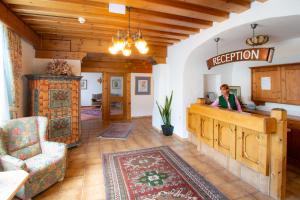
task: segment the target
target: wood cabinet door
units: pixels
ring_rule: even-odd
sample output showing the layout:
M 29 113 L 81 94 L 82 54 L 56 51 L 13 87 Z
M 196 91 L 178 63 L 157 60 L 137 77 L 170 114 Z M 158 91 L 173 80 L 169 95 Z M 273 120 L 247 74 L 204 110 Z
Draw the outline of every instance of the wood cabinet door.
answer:
M 231 157 L 235 159 L 236 157 L 236 126 L 231 124 L 220 121 L 215 120 L 214 123 L 214 148 L 223 153 L 226 155 L 230 155 Z
M 268 143 L 269 135 L 267 134 L 263 134 L 255 131 L 240 127 L 237 127 L 237 160 L 249 167 L 265 175 L 268 175 L 268 167 L 269 169 L 268 156 L 269 148 Z
M 208 117 L 202 116 L 200 118 L 200 130 L 199 139 L 209 145 L 213 147 L 213 131 L 214 127 L 213 123 L 213 119 Z
M 281 71 L 279 66 L 274 66 L 270 67 L 252 68 L 252 100 L 258 102 L 274 102 L 281 103 Z M 270 89 L 266 89 L 265 87 L 261 87 L 266 84 L 262 84 L 262 79 L 267 80 L 265 79 L 270 79 Z
M 187 127 L 189 132 L 190 132 L 199 138 L 200 126 L 201 121 L 200 120 L 200 115 L 195 113 L 189 112 L 189 109 L 187 112 Z
M 300 104 L 300 64 L 291 64 L 290 66 L 286 66 L 281 68 L 282 86 L 282 103 L 291 104 Z

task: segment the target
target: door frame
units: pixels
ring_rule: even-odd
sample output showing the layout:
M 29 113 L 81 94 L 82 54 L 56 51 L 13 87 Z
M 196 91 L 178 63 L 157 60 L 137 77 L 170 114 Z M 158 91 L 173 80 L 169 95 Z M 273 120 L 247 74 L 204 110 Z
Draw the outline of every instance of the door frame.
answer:
M 102 102 L 102 118 L 104 121 L 127 120 L 131 120 L 131 73 L 121 72 L 101 72 L 103 73 L 102 92 L 103 101 Z M 110 94 L 111 88 L 111 82 L 110 80 L 111 76 L 123 76 L 123 115 L 121 116 L 111 116 L 110 113 L 110 106 L 111 98 Z

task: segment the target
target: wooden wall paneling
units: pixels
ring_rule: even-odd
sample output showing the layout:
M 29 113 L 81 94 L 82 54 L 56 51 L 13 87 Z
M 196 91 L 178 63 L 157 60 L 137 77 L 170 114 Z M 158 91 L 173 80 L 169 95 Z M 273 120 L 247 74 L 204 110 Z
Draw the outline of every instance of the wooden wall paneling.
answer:
M 262 102 L 260 101 L 269 102 L 275 102 L 280 103 L 281 101 L 281 81 L 280 83 L 281 78 L 281 74 L 280 67 L 260 67 L 258 68 L 251 68 L 252 72 L 252 99 L 255 103 L 255 101 Z M 263 77 L 270 77 L 271 79 L 271 89 L 269 90 L 262 90 L 261 87 L 261 78 Z
M 236 126 L 232 124 L 223 122 L 222 121 L 214 120 L 214 148 L 226 155 L 228 155 L 234 159 L 236 159 Z
M 56 51 L 40 50 L 36 50 L 35 53 L 35 57 L 38 58 L 42 58 L 59 59 L 65 59 L 82 60 L 86 55 L 86 53 L 84 52 L 78 52 L 60 51 Z
M 126 88 L 126 92 L 125 93 L 126 97 L 125 104 L 126 102 L 125 119 L 127 120 L 131 120 L 131 73 L 126 73 L 125 76 L 126 85 L 125 83 Z
M 269 151 L 269 134 L 260 133 L 252 130 L 240 127 L 237 127 L 237 145 L 236 150 L 237 154 L 237 160 L 258 172 L 260 172 L 266 176 L 268 176 L 269 172 L 268 157 L 270 152 Z
M 103 100 L 102 105 L 102 117 L 104 121 L 108 121 L 110 120 L 109 111 L 109 101 L 108 97 L 109 93 L 109 78 L 110 80 L 109 75 L 109 73 L 105 72 L 103 72 L 102 89 L 102 96 Z
M 282 82 L 281 80 L 282 88 L 282 103 L 290 104 L 294 104 L 299 105 L 300 103 L 300 88 L 299 90 L 300 82 L 300 63 L 298 64 L 288 64 L 290 65 L 281 66 L 281 72 Z

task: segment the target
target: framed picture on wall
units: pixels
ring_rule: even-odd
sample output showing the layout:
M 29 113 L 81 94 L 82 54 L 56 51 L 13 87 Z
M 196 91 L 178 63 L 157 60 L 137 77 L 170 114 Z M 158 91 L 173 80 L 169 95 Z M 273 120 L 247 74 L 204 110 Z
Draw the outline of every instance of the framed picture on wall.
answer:
M 80 82 L 81 88 L 81 90 L 87 90 L 87 80 L 86 79 L 82 79 Z
M 235 95 L 236 97 L 241 98 L 241 87 L 239 86 L 229 86 L 230 93 Z
M 135 77 L 135 95 L 150 95 L 151 93 L 151 77 Z
M 116 80 L 112 80 L 111 84 L 112 82 L 112 89 L 121 89 L 121 80 L 115 79 Z

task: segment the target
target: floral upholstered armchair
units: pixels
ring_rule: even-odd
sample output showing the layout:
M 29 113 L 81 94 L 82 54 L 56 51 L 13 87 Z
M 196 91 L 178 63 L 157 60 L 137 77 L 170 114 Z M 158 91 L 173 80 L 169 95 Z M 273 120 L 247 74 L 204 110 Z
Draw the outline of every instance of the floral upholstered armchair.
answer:
M 64 177 L 66 168 L 66 156 L 67 150 L 65 144 L 61 143 L 46 141 L 47 119 L 46 117 L 25 117 L 27 118 L 22 118 L 10 120 L 0 128 L 0 164 L 3 171 L 14 170 L 19 170 L 19 169 L 27 171 L 30 175 L 23 188 L 18 191 L 17 196 L 18 197 L 24 200 L 30 199 L 50 186 L 58 181 L 62 181 Z

